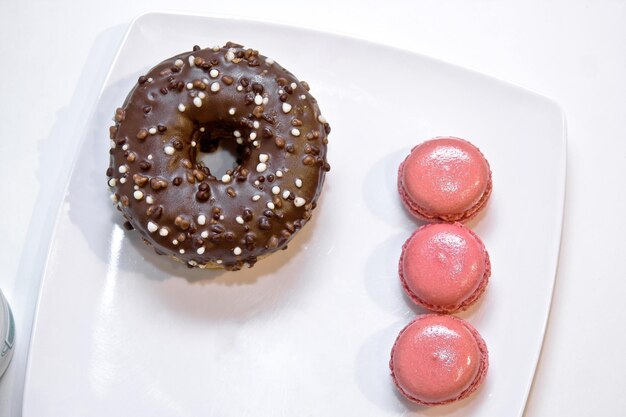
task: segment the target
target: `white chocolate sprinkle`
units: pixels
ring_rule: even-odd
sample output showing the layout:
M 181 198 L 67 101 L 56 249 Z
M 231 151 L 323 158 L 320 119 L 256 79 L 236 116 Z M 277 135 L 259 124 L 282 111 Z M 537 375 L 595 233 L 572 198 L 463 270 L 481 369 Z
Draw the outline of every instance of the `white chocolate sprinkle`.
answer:
M 139 186 L 138 185 L 134 185 L 134 190 L 139 190 Z
M 236 247 L 233 249 L 233 253 L 236 255 L 240 255 L 242 253 L 242 249 L 240 247 Z
M 157 128 L 153 127 L 151 127 L 148 131 L 149 133 L 153 135 L 157 133 Z
M 186 84 L 186 88 L 189 90 L 193 89 L 193 83 L 190 82 Z
M 297 84 L 294 82 L 293 81 L 290 85 L 292 89 L 296 89 L 297 88 Z
M 275 174 L 277 178 L 278 177 L 279 178 L 283 177 L 283 172 L 279 170 L 277 170 Z
M 257 201 L 262 197 L 259 195 L 255 195 L 252 197 L 252 201 Z
M 121 177 L 119 180 L 120 183 L 123 184 L 126 182 L 126 177 Z
M 257 140 L 254 140 L 253 143 L 254 147 L 257 148 L 259 147 L 259 144 Z
M 208 78 L 203 78 L 202 81 L 204 84 L 208 85 L 210 81 L 209 80 Z
M 303 184 L 302 180 L 300 178 L 296 178 L 295 183 L 295 184 L 297 188 L 301 188 Z
M 280 95 L 284 94 L 284 90 L 283 89 L 279 89 L 278 92 L 279 96 Z
M 144 193 L 142 191 L 138 190 L 137 190 L 135 191 L 134 191 L 133 195 L 136 200 L 140 200 L 144 197 Z
M 227 52 L 225 56 L 225 59 L 229 62 L 231 62 L 235 57 L 235 52 L 234 48 L 230 48 Z
M 257 136 L 256 132 L 251 132 L 249 136 L 250 140 L 255 140 Z
M 230 115 L 234 115 L 236 111 L 236 110 L 234 107 L 229 109 L 229 113 Z
M 281 191 L 279 186 L 273 186 L 271 190 L 273 194 L 278 195 L 280 192 Z
M 275 61 L 274 60 L 270 58 L 266 58 L 266 64 L 269 65 L 273 65 Z
M 290 191 L 288 190 L 284 190 L 283 195 L 282 193 L 282 197 L 285 199 L 288 199 L 290 194 Z
M 300 136 L 300 130 L 296 128 L 293 128 L 291 131 L 291 133 L 292 135 L 297 137 Z
M 200 215 L 197 217 L 197 221 L 199 225 L 205 225 L 206 223 L 206 216 L 204 215 Z
M 266 105 L 268 104 L 269 100 L 269 98 L 268 97 L 264 97 L 263 100 L 263 104 Z
M 152 160 L 153 159 L 153 155 L 151 154 L 150 153 L 147 157 L 147 159 Z
M 193 67 L 194 66 L 195 66 L 194 62 L 195 58 L 193 55 L 190 55 L 188 58 L 189 65 Z
M 303 94 L 298 97 L 302 100 L 306 99 L 306 96 Z
M 210 77 L 213 78 L 217 78 L 219 75 L 219 71 L 216 69 L 211 69 L 209 73 Z
M 231 176 L 228 174 L 224 174 L 221 179 L 221 181 L 225 184 L 229 183 L 231 180 Z
M 152 233 L 156 232 L 158 230 L 158 226 L 154 223 L 150 221 L 149 221 L 147 225 L 148 230 Z
M 195 97 L 193 100 L 193 104 L 197 107 L 201 107 L 202 105 L 202 101 L 199 97 Z
M 236 89 L 238 89 L 236 90 L 240 92 L 243 91 L 243 87 L 240 85 L 239 86 L 238 85 Z
M 263 104 L 263 97 L 261 95 L 257 94 L 255 97 L 254 101 L 256 105 L 260 105 Z
M 174 65 L 180 68 L 184 65 L 184 61 L 181 59 L 177 59 L 174 63 Z
M 254 184 L 257 186 L 261 185 L 259 184 L 261 183 L 257 180 L 255 180 Z
M 182 254 L 186 253 L 185 252 L 185 250 L 181 248 L 180 250 L 179 248 L 179 253 Z
M 266 204 L 267 208 L 268 208 L 272 210 L 275 209 L 275 206 L 273 202 L 269 202 Z
M 174 245 L 178 245 L 179 241 L 177 239 L 173 239 L 175 240 L 172 240 L 172 244 Z
M 282 111 L 286 114 L 290 112 L 292 108 L 292 106 L 288 103 L 284 102 L 282 105 Z
M 323 124 L 327 123 L 327 121 L 325 117 L 321 115 L 318 116 L 318 121 Z
M 207 232 L 206 230 L 202 232 L 201 235 L 202 238 L 207 238 L 209 235 L 208 230 Z
M 268 161 L 269 157 L 269 155 L 267 154 L 261 153 L 258 158 L 259 160 L 259 162 L 263 162 L 264 163 Z
M 234 132 L 233 130 L 233 135 L 238 138 L 239 137 L 241 137 L 241 135 L 240 131 L 236 130 Z
M 200 99 L 204 99 L 206 96 L 206 94 L 204 92 L 200 91 L 199 93 L 198 91 L 198 96 Z
M 204 127 L 200 127 L 199 131 L 200 129 L 200 132 L 205 132 L 205 128 Z
M 235 221 L 236 219 L 236 222 L 240 224 L 244 224 L 244 221 L 242 217 L 240 216 L 236 216 Z
M 184 112 L 186 109 L 185 105 L 181 103 L 178 105 L 178 109 L 180 112 Z
M 192 147 L 196 147 L 197 143 L 195 141 L 191 141 L 191 145 Z
M 205 247 L 203 246 L 197 249 L 197 254 L 202 255 L 205 251 Z
M 108 184 L 111 188 L 112 187 L 116 186 L 117 182 L 118 181 L 114 178 L 110 178 L 108 182 Z
M 256 129 L 258 129 L 260 126 L 259 120 L 258 122 L 256 119 L 253 123 L 253 127 Z
M 212 50 L 215 52 L 219 51 L 221 48 L 221 46 L 220 45 L 216 45 L 212 47 Z
M 296 207 L 300 207 L 304 205 L 306 202 L 306 200 L 304 198 L 300 197 L 296 197 L 294 200 L 294 204 Z
M 219 259 L 217 259 L 216 262 L 218 264 L 222 264 L 223 262 L 223 260 Z
M 257 164 L 256 169 L 256 171 L 260 173 L 265 171 L 267 169 L 267 165 L 266 164 L 261 162 L 262 163 Z
M 118 199 L 116 195 L 115 194 L 111 194 L 110 197 L 111 200 L 114 204 L 117 203 Z
M 168 155 L 173 155 L 175 152 L 175 148 L 174 148 L 171 146 L 168 145 L 164 147 L 164 152 Z
M 224 215 L 220 215 L 219 218 L 219 220 L 224 220 L 225 219 Z
M 149 204 L 153 204 L 155 202 L 153 197 L 151 195 L 147 195 L 149 196 L 146 196 L 146 202 Z
M 236 143 L 241 145 L 242 143 L 243 145 L 243 142 L 242 138 L 238 137 L 237 139 L 236 137 Z
M 127 166 L 123 165 L 121 165 L 118 169 L 119 173 L 123 173 L 122 174 L 126 173 L 128 169 Z
M 168 235 L 169 233 L 169 229 L 165 227 L 162 227 L 159 231 L 160 236 L 164 236 L 164 237 Z
M 147 80 L 148 83 L 152 83 L 153 82 L 153 78 L 151 77 L 150 76 Z
M 129 145 L 128 144 L 124 144 L 122 147 L 122 151 L 123 150 L 125 151 L 129 149 Z
M 210 87 L 211 91 L 214 92 L 218 92 L 220 89 L 220 84 L 217 82 L 213 82 Z

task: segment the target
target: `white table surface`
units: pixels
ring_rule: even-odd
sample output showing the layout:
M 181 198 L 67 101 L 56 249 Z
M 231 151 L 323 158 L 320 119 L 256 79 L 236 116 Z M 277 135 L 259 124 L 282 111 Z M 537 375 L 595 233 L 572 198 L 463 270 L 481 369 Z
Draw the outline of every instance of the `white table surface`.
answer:
M 622 182 L 626 173 L 626 1 L 614 0 L 440 1 L 436 0 L 415 2 L 352 1 L 278 2 L 240 1 L 217 2 L 195 0 L 178 2 L 178 10 L 253 18 L 343 33 L 404 48 L 476 70 L 526 87 L 558 100 L 566 113 L 568 128 L 568 173 L 563 240 L 553 305 L 543 351 L 526 412 L 527 417 L 623 415 L 626 404 L 626 333 L 618 320 L 626 316 L 626 262 L 625 223 L 618 216 L 626 212 L 626 196 Z M 71 162 L 73 141 L 82 128 L 121 38 L 131 18 L 146 11 L 171 7 L 172 1 L 155 0 L 93 2 L 69 0 L 47 1 L 0 1 L 0 143 L 0 189 L 4 198 L 0 227 L 0 261 L 4 267 L 0 276 L 0 286 L 12 305 L 18 327 L 17 346 L 13 362 L 0 384 L 0 416 L 19 416 L 27 344 L 41 270 L 40 260 L 45 254 L 60 193 Z

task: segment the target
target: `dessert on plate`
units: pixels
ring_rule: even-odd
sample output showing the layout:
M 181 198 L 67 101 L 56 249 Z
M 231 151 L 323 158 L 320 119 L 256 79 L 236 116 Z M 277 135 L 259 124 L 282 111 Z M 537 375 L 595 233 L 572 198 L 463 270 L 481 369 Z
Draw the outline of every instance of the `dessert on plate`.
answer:
M 490 166 L 479 149 L 466 140 L 453 137 L 438 137 L 417 145 L 400 165 L 398 173 L 398 189 L 405 207 L 418 219 L 452 222 L 456 221 L 464 222 L 475 216 L 485 205 L 491 193 L 492 185 Z
M 399 264 L 399 274 L 403 288 L 413 302 L 434 312 L 451 313 L 466 309 L 476 301 L 485 290 L 491 273 L 490 258 L 481 239 L 471 230 L 460 223 L 439 223 L 425 225 L 416 230 L 407 240 L 403 246 Z
M 484 341 L 476 329 L 464 320 L 448 315 L 427 314 L 419 316 L 402 330 L 394 343 L 389 364 L 394 382 L 401 394 L 411 401 L 421 405 L 433 406 L 447 404 L 468 397 L 484 382 L 488 367 L 488 351 Z
M 115 125 L 110 128 L 111 148 L 107 180 L 115 203 L 127 221 L 126 228 L 134 228 L 158 254 L 167 255 L 192 267 L 238 270 L 245 265 L 252 266 L 260 258 L 284 248 L 310 218 L 320 195 L 325 176 L 330 167 L 326 159 L 329 125 L 309 91 L 309 86 L 271 59 L 254 50 L 229 42 L 225 46 L 205 49 L 198 47 L 165 60 L 140 77 L 121 107 L 115 111 Z M 224 172 L 216 172 L 202 162 L 200 154 L 212 152 L 227 141 L 233 150 L 237 162 Z

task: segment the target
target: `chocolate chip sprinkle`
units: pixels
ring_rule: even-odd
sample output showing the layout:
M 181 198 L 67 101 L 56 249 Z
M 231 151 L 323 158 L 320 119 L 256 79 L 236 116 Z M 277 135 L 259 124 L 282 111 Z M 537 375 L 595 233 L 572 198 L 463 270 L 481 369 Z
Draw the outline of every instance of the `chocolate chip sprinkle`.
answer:
M 150 169 L 152 165 L 150 162 L 146 161 L 141 161 L 139 164 L 140 169 L 145 171 Z
M 144 140 L 148 135 L 149 133 L 147 129 L 140 129 L 136 135 L 136 138 L 140 140 Z
M 259 228 L 262 230 L 267 230 L 271 229 L 271 225 L 267 217 L 263 216 L 259 218 Z
M 153 190 L 157 191 L 163 189 L 167 187 L 167 181 L 162 178 L 158 177 L 155 177 L 150 179 L 150 186 Z

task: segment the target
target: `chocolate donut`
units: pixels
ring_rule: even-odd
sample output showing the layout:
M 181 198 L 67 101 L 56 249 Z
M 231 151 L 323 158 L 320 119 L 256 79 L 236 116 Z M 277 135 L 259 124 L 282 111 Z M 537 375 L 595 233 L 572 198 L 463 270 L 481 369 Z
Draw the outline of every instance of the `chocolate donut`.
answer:
M 310 219 L 323 185 L 325 174 L 331 168 L 326 160 L 329 125 L 321 114 L 306 82 L 297 80 L 290 72 L 257 51 L 229 42 L 225 46 L 205 49 L 195 46 L 192 51 L 179 54 L 160 63 L 141 77 L 114 116 L 115 125 L 110 128 L 110 165 L 107 171 L 108 183 L 113 193 L 111 197 L 127 221 L 124 226 L 136 229 L 158 254 L 171 256 L 193 267 L 239 270 L 244 265 L 252 266 L 260 257 L 286 247 L 295 234 Z M 215 150 L 221 141 L 235 141 L 236 166 L 223 173 L 214 172 L 198 158 L 200 153 Z

